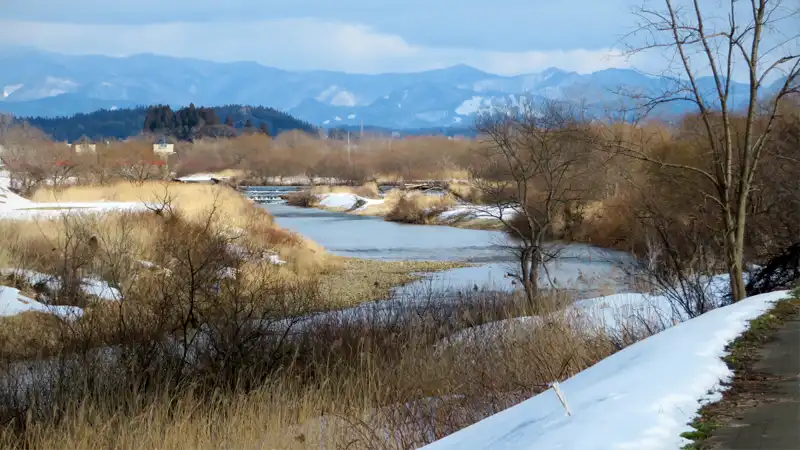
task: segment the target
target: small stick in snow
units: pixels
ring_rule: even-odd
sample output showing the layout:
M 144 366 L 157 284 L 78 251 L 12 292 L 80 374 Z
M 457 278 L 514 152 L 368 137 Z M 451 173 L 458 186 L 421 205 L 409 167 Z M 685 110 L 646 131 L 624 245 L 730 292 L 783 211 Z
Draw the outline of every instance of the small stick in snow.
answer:
M 568 416 L 571 416 L 571 412 L 565 397 L 564 396 L 559 387 L 559 385 L 557 381 L 552 382 L 552 386 L 558 398 L 562 404 L 562 405 L 565 409 Z

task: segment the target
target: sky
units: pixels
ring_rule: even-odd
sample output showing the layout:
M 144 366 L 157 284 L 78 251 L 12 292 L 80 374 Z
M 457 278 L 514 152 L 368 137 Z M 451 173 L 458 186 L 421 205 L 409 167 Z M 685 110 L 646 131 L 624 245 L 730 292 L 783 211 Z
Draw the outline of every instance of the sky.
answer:
M 467 64 L 494 74 L 509 75 L 536 72 L 551 67 L 586 73 L 612 67 L 632 67 L 651 73 L 662 69 L 670 57 L 656 54 L 624 55 L 627 47 L 641 42 L 625 36 L 637 27 L 633 9 L 651 0 L 223 0 L 0 0 L 0 44 L 25 45 L 62 53 L 124 56 L 140 52 L 221 61 L 250 61 L 290 70 L 332 70 L 361 73 L 410 72 Z M 719 0 L 701 0 L 713 9 Z M 783 1 L 800 5 L 800 0 Z

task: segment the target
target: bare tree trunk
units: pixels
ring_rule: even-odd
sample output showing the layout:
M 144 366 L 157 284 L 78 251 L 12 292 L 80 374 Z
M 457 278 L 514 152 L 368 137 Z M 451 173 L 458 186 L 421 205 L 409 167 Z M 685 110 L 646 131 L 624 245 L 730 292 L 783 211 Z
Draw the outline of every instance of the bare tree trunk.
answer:
M 732 298 L 736 301 L 743 299 L 747 296 L 744 278 L 744 242 L 746 230 L 746 221 L 747 213 L 746 209 L 747 203 L 747 195 L 750 189 L 748 185 L 746 190 L 740 193 L 740 199 L 738 208 L 734 243 L 733 248 L 733 254 L 732 269 L 730 273 L 731 279 L 730 281 Z
M 786 44 L 800 38 L 796 28 L 788 25 L 797 8 L 785 7 L 780 0 L 753 0 L 747 2 L 727 1 L 729 10 L 727 23 L 715 21 L 703 11 L 698 0 L 688 7 L 675 0 L 664 0 L 664 10 L 655 10 L 644 7 L 638 13 L 647 44 L 635 51 L 658 49 L 673 49 L 678 56 L 678 79 L 683 78 L 689 82 L 679 82 L 661 95 L 648 98 L 644 106 L 647 114 L 657 105 L 678 100 L 693 102 L 704 125 L 704 138 L 710 150 L 707 164 L 689 165 L 671 163 L 636 150 L 627 153 L 641 160 L 659 164 L 662 169 L 666 167 L 692 172 L 707 179 L 713 187 L 705 190 L 703 195 L 717 204 L 724 224 L 718 231 L 724 234 L 723 249 L 730 278 L 731 295 L 735 302 L 746 297 L 744 278 L 744 245 L 748 199 L 765 145 L 770 139 L 781 103 L 798 91 L 797 80 L 800 76 L 800 54 Z M 746 65 L 748 76 L 748 104 L 743 112 L 744 128 L 741 142 L 732 137 L 738 136 L 731 118 L 738 115 L 729 100 L 732 90 L 732 76 L 738 58 Z M 780 71 L 786 77 L 762 108 L 758 103 L 771 73 Z M 698 82 L 699 74 L 694 56 L 700 59 L 699 65 L 710 68 L 716 91 L 706 92 Z M 717 110 L 721 115 L 721 127 L 715 127 Z M 771 45 L 767 50 L 761 46 Z

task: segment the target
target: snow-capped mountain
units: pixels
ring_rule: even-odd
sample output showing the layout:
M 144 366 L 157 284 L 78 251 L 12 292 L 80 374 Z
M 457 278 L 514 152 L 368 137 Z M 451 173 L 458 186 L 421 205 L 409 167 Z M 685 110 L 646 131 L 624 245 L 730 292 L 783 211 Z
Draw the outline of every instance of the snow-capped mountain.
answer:
M 192 102 L 199 105 L 245 104 L 271 106 L 316 125 L 327 127 L 363 124 L 393 128 L 468 126 L 480 112 L 502 105 L 518 105 L 520 101 L 555 99 L 580 102 L 597 111 L 615 111 L 631 106 L 631 94 L 656 93 L 670 86 L 670 80 L 645 75 L 629 69 L 610 69 L 588 74 L 580 74 L 551 68 L 538 73 L 507 77 L 490 74 L 465 65 L 415 73 L 367 75 L 325 71 L 295 72 L 272 68 L 250 62 L 222 63 L 145 54 L 121 58 L 98 56 L 71 56 L 26 49 L 7 49 L 0 52 L 0 110 L 23 116 L 56 116 L 138 105 L 161 104 L 184 106 Z M 676 114 L 689 106 L 672 103 L 661 112 Z M 733 101 L 745 101 L 743 86 L 735 85 Z

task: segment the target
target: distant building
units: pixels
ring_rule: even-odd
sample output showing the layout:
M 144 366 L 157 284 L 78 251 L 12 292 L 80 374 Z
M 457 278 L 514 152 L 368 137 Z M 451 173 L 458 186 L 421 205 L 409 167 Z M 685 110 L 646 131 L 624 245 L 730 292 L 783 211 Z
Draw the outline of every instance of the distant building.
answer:
M 81 142 L 82 143 L 73 144 L 72 146 L 75 152 L 79 154 L 84 153 L 92 153 L 96 152 L 96 144 Z
M 163 142 L 159 142 L 161 143 L 153 144 L 153 151 L 156 155 L 167 156 L 175 154 L 174 145 L 169 143 Z

